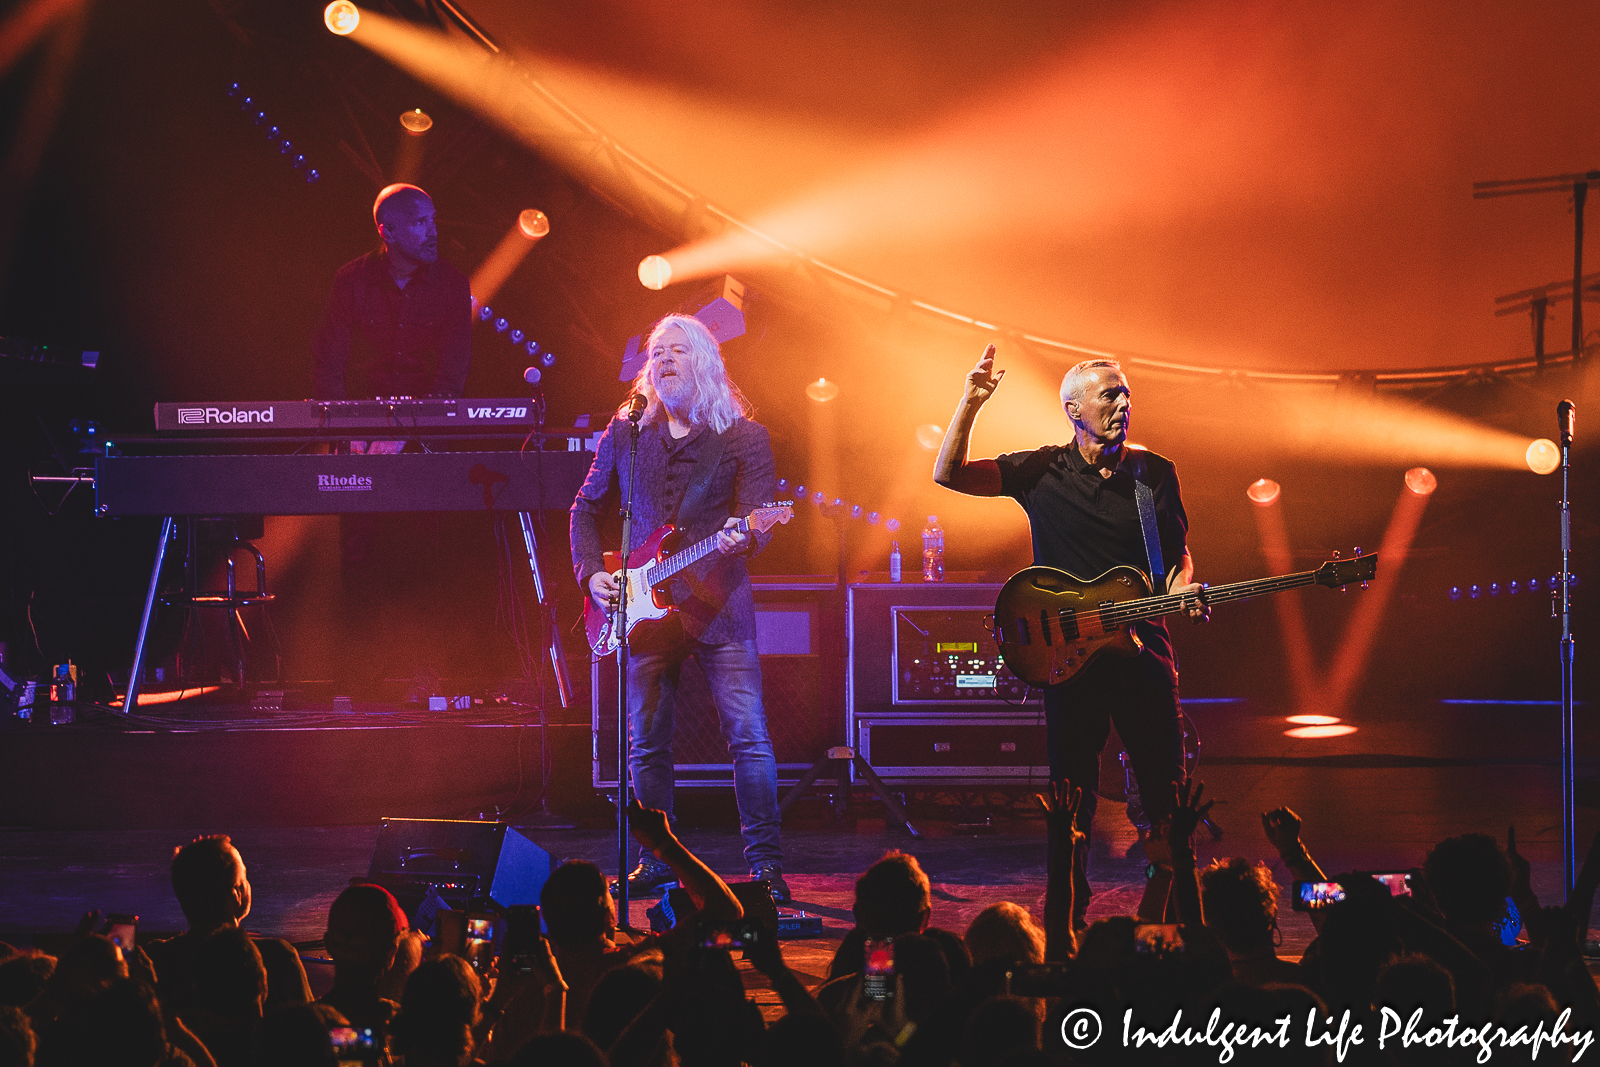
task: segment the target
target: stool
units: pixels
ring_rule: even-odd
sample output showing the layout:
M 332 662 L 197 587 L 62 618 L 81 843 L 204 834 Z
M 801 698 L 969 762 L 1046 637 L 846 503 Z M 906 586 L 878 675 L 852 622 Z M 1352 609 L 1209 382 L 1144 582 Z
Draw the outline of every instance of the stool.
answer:
M 191 610 L 200 609 L 220 609 L 226 612 L 234 680 L 240 691 L 246 690 L 248 650 L 252 639 L 242 615 L 243 608 L 269 605 L 276 597 L 268 591 L 265 559 L 261 552 L 249 541 L 238 535 L 237 524 L 231 532 L 226 557 L 226 588 L 222 590 L 197 590 L 196 567 L 197 547 L 196 522 L 191 520 L 188 535 L 188 549 L 185 565 L 187 592 L 163 595 L 162 603 Z M 236 556 L 242 550 L 254 558 L 256 577 L 254 590 L 239 590 L 237 579 Z M 281 678 L 281 661 L 276 639 L 269 616 L 266 620 L 267 632 L 271 641 L 276 676 Z

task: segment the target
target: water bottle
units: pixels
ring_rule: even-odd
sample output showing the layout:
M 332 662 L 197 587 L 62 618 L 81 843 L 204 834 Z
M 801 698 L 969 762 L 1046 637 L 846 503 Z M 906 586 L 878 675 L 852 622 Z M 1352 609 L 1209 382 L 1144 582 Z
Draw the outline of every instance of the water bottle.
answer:
M 889 561 L 889 573 L 891 582 L 898 583 L 902 581 L 902 558 L 899 544 L 897 540 L 892 542 L 892 546 Z
M 944 564 L 944 534 L 938 523 L 937 516 L 929 514 L 927 524 L 922 531 L 923 553 L 923 581 L 928 582 L 943 582 L 945 577 Z

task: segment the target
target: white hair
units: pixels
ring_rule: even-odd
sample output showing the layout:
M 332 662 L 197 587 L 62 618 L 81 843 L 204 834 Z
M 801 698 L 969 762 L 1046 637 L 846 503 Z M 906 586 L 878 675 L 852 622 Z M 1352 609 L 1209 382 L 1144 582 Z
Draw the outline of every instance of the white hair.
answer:
M 657 361 L 654 350 L 661 335 L 672 327 L 679 327 L 687 338 L 689 351 L 686 359 L 679 360 L 679 366 L 686 370 L 695 390 L 687 419 L 693 424 L 708 426 L 719 435 L 740 418 L 751 418 L 753 407 L 738 388 L 728 379 L 718 343 L 703 322 L 693 316 L 673 314 L 664 317 L 653 327 L 645 343 L 649 357 L 633 382 L 633 390 L 648 400 L 645 418 L 653 419 L 663 407 L 650 378 Z
M 1060 398 L 1063 408 L 1070 401 L 1081 400 L 1089 371 L 1095 368 L 1106 367 L 1114 368 L 1120 375 L 1122 368 L 1118 361 L 1108 358 L 1097 358 L 1080 362 L 1068 370 L 1062 380 L 1060 388 Z

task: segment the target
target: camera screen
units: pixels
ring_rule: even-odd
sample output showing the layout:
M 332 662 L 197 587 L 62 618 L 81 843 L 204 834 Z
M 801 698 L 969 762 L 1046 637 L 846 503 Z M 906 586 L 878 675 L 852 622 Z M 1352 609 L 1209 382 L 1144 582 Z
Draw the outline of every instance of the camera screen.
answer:
M 359 1054 L 371 1051 L 375 1048 L 374 1032 L 369 1028 L 357 1029 L 346 1026 L 333 1026 L 328 1029 L 329 1039 L 335 1051 L 341 1054 L 341 1058 L 359 1058 Z M 356 1053 L 358 1057 L 347 1057 L 347 1053 Z
M 703 932 L 700 943 L 702 948 L 715 949 L 743 949 L 744 941 L 737 929 L 717 927 L 708 929 Z
M 1178 924 L 1139 924 L 1135 930 L 1135 952 L 1157 955 L 1183 951 L 1184 945 Z
M 1345 900 L 1345 891 L 1341 884 L 1334 882 L 1301 882 L 1300 887 L 1300 900 L 1303 906 L 1309 909 L 1317 909 Z
M 1409 871 L 1396 871 L 1392 872 L 1374 872 L 1372 876 L 1387 888 L 1392 896 L 1411 896 L 1411 890 L 1410 880 L 1411 876 Z
M 467 938 L 486 940 L 492 939 L 493 933 L 493 918 L 486 918 L 475 917 L 467 919 Z
M 868 939 L 865 944 L 865 962 L 863 982 L 864 992 L 869 999 L 883 1001 L 894 997 L 894 955 L 892 938 Z

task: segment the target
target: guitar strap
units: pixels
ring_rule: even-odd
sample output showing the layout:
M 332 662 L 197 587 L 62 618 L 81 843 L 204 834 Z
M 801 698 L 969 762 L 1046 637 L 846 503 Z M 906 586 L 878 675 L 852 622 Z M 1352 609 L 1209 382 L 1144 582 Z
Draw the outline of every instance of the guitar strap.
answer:
M 1164 590 L 1165 570 L 1159 537 L 1152 489 L 1147 485 L 1147 470 L 1144 451 L 1129 449 L 1129 458 L 1132 462 L 1131 472 L 1135 480 L 1135 495 L 1146 552 L 1150 568 L 1150 576 L 1153 588 L 1152 592 L 1159 596 Z

